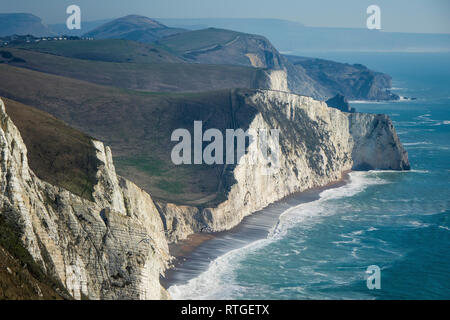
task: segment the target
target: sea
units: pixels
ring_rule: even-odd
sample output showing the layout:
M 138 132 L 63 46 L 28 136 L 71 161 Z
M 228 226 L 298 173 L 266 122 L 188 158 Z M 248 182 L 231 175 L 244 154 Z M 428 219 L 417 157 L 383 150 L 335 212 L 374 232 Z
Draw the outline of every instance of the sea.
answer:
M 401 141 L 408 152 L 412 170 L 403 172 L 387 171 L 351 172 L 345 184 L 288 198 L 272 205 L 245 219 L 241 226 L 199 246 L 171 274 L 169 292 L 174 299 L 450 299 L 450 53 L 319 53 L 307 55 L 349 63 L 361 63 L 372 69 L 390 74 L 393 79 L 393 92 L 409 99 L 391 102 L 373 102 L 355 101 L 350 104 L 360 112 L 389 114 Z M 374 287 L 374 275 L 379 283 Z

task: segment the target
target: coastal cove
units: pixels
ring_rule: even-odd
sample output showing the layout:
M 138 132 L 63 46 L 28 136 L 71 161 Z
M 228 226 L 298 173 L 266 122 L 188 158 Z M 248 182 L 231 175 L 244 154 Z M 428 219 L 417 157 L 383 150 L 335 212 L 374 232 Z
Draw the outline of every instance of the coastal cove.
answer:
M 214 233 L 198 233 L 190 235 L 187 239 L 169 245 L 170 254 L 176 259 L 172 262 L 172 267 L 166 271 L 165 277 L 161 277 L 161 283 L 167 289 L 172 286 L 183 284 L 196 277 L 208 269 L 210 263 L 214 260 L 230 251 L 242 248 L 253 243 L 266 238 L 276 226 L 279 219 L 282 214 L 302 204 L 318 200 L 323 191 L 344 186 L 349 182 L 350 178 L 349 173 L 344 173 L 342 178 L 323 187 L 315 188 L 287 196 L 283 199 L 269 205 L 265 208 L 246 217 L 235 227 L 230 230 Z
M 318 192 L 310 201 L 299 204 L 283 200 L 254 215 L 245 218 L 242 225 L 201 244 L 185 256 L 186 260 L 174 271 L 168 271 L 169 291 L 173 299 L 448 299 L 450 292 L 448 277 L 450 254 L 446 244 L 450 241 L 449 165 L 450 147 L 448 140 L 450 129 L 449 54 L 384 54 L 355 54 L 347 59 L 380 68 L 385 65 L 384 71 L 393 75 L 395 92 L 401 96 L 418 97 L 413 101 L 379 102 L 365 102 L 354 105 L 359 112 L 384 113 L 391 117 L 398 134 L 409 155 L 412 171 L 386 171 L 351 172 L 346 184 Z M 365 272 L 371 264 L 381 268 L 381 290 L 369 290 L 366 285 Z M 259 231 L 262 238 L 240 243 L 237 230 L 241 227 Z M 269 223 L 259 228 L 258 222 L 250 223 L 250 219 L 265 221 L 259 215 L 273 218 Z M 227 247 L 229 238 L 237 244 L 233 247 Z M 419 66 L 416 71 L 411 65 Z

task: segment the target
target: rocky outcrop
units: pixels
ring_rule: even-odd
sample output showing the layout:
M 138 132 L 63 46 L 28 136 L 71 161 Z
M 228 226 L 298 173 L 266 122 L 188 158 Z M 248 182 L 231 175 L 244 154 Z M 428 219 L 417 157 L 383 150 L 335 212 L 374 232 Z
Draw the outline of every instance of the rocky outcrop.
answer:
M 227 200 L 215 207 L 199 208 L 169 204 L 158 204 L 168 235 L 169 242 L 186 238 L 191 233 L 198 232 L 227 230 L 235 226 L 246 216 L 290 194 L 315 187 L 323 186 L 340 179 L 345 172 L 352 169 L 386 169 L 405 170 L 409 169 L 407 154 L 403 148 L 388 117 L 384 115 L 349 113 L 339 111 L 311 98 L 279 91 L 258 90 L 238 92 L 245 104 L 253 106 L 258 112 L 249 125 L 249 129 L 257 130 L 262 129 L 269 130 L 275 128 L 279 129 L 279 150 L 278 167 L 273 167 L 273 158 L 255 162 L 249 161 L 250 152 L 243 157 L 238 165 L 226 171 L 233 177 L 226 179 L 234 181 L 227 193 Z M 276 148 L 276 144 L 271 140 L 269 144 L 271 148 Z
M 339 110 L 343 112 L 350 112 L 352 113 L 356 111 L 355 108 L 351 108 L 349 104 L 347 99 L 343 96 L 340 94 L 338 94 L 332 98 L 327 100 L 326 103 L 329 107 L 337 108 Z
M 376 115 L 372 114 L 356 113 L 349 115 L 350 127 L 349 129 L 353 139 L 353 147 L 352 151 L 353 167 L 354 170 L 387 169 L 385 170 L 409 170 L 410 166 L 407 153 L 404 149 L 395 131 L 392 121 L 387 115 L 381 114 Z
M 129 15 L 108 22 L 83 35 L 86 37 L 91 37 L 97 39 L 124 39 L 142 42 L 151 42 L 168 36 L 187 31 L 179 28 L 170 28 L 156 21 L 146 17 L 137 15 Z
M 191 234 L 204 231 L 207 226 L 201 213 L 201 209 L 193 206 L 181 205 L 156 201 L 156 205 L 162 219 L 168 242 L 176 242 L 179 240 L 184 239 Z
M 277 70 L 265 69 L 258 72 L 252 85 L 253 88 L 262 89 L 266 89 L 270 90 L 279 91 L 290 92 L 288 81 L 288 73 L 284 70 Z
M 94 189 L 94 201 L 87 200 L 39 179 L 28 166 L 27 150 L 18 130 L 6 113 L 3 103 L 0 99 L 0 213 L 1 219 L 19 231 L 21 240 L 33 258 L 47 274 L 59 280 L 75 299 L 87 298 L 92 299 L 163 299 L 169 297 L 159 283 L 159 278 L 166 268 L 169 258 L 168 247 L 164 234 L 163 225 L 157 210 L 150 196 L 131 182 L 116 175 L 109 148 L 97 141 L 93 142 L 97 150 L 97 156 L 101 163 L 97 173 L 98 182 Z

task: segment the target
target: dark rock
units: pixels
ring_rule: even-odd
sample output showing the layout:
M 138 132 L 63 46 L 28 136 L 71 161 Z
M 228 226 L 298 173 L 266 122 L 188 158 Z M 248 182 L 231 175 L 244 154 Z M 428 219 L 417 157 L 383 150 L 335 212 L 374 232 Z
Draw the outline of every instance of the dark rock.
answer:
M 337 94 L 337 95 L 330 99 L 326 101 L 326 104 L 330 107 L 332 107 L 340 110 L 340 111 L 352 113 L 355 112 L 355 108 L 351 108 L 347 100 L 343 95 L 339 94 Z

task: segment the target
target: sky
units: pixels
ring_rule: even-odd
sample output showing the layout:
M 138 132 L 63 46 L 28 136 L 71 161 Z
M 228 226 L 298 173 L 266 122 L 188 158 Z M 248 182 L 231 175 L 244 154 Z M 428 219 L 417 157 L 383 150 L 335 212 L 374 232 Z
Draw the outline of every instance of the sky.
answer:
M 64 23 L 67 17 L 66 10 L 67 6 L 75 4 L 81 7 L 82 21 L 88 21 L 115 18 L 130 14 L 138 14 L 147 16 L 151 18 L 275 18 L 300 22 L 308 26 L 335 27 L 365 28 L 367 16 L 366 10 L 369 5 L 378 5 L 381 10 L 381 26 L 383 31 L 392 32 L 437 33 L 450 33 L 450 0 L 38 0 L 0 0 L 0 13 L 25 12 L 34 14 L 42 18 L 46 24 Z

